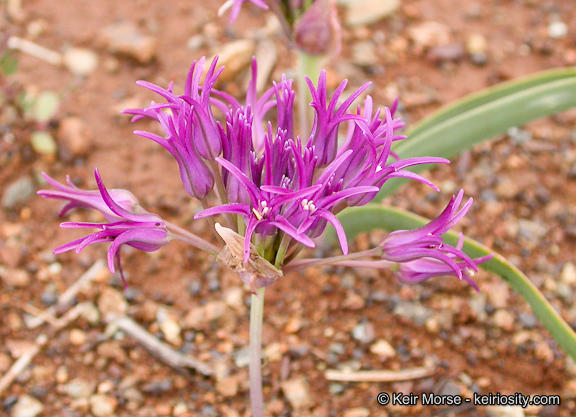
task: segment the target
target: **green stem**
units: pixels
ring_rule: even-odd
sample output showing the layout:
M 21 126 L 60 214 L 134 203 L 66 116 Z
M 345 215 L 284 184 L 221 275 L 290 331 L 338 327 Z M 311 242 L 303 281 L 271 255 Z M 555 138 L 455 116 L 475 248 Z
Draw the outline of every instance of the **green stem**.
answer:
M 284 234 L 281 241 L 280 245 L 277 251 L 274 263 L 276 268 L 278 269 L 282 269 L 282 265 L 288 249 L 288 247 L 291 241 L 291 237 L 287 234 Z
M 312 113 L 308 105 L 311 101 L 311 94 L 305 80 L 305 76 L 306 76 L 315 82 L 319 77 L 321 62 L 323 57 L 306 54 L 305 52 L 299 51 L 298 82 L 299 91 L 298 98 L 298 103 L 300 126 L 300 131 L 304 135 L 308 132 L 313 120 L 312 119 Z
M 250 325 L 250 362 L 249 366 L 250 384 L 250 397 L 252 413 L 252 417 L 263 417 L 264 413 L 264 406 L 262 384 L 261 352 L 262 348 L 262 325 L 263 319 L 264 297 L 265 288 L 258 288 L 251 298 Z

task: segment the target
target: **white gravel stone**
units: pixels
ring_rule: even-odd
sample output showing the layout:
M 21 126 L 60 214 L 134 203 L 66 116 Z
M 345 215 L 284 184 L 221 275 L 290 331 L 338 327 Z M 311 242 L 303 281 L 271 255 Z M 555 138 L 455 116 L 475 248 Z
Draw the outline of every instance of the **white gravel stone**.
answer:
M 95 71 L 98 65 L 98 55 L 92 51 L 84 48 L 70 48 L 63 53 L 63 63 L 65 67 L 75 75 L 80 76 L 85 76 L 90 74 Z
M 115 412 L 118 402 L 115 398 L 105 395 L 94 395 L 90 397 L 90 409 L 92 414 L 96 417 L 104 417 L 113 416 Z
M 26 395 L 22 395 L 14 406 L 11 413 L 12 417 L 36 417 L 42 412 L 44 407 L 40 401 L 30 396 Z

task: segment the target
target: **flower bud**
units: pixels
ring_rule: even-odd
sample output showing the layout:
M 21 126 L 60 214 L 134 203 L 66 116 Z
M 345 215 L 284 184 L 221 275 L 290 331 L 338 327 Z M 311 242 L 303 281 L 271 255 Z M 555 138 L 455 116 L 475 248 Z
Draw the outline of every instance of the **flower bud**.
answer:
M 330 53 L 336 54 L 340 51 L 341 43 L 341 30 L 338 18 L 336 5 L 334 0 L 316 0 L 295 23 L 293 27 L 293 37 L 297 48 L 310 55 L 326 55 Z

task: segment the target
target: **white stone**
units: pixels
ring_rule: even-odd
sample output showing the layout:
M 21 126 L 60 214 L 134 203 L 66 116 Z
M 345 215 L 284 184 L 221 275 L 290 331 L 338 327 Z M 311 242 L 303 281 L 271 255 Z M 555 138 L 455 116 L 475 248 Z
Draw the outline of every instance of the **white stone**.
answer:
M 36 417 L 42 412 L 44 407 L 40 401 L 30 396 L 26 395 L 22 395 L 14 406 L 11 413 L 12 417 Z
M 400 0 L 339 0 L 338 3 L 344 5 L 347 9 L 345 22 L 348 26 L 353 27 L 368 25 L 376 22 L 396 11 L 400 5 Z
M 88 75 L 95 71 L 99 62 L 97 54 L 90 50 L 83 48 L 70 48 L 63 53 L 63 63 L 65 67 L 75 75 L 82 76 Z

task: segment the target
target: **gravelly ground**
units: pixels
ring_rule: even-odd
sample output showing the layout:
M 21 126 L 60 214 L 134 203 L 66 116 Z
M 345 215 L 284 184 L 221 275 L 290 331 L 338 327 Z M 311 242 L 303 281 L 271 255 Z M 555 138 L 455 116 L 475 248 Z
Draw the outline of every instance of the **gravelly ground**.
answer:
M 217 4 L 187 0 L 162 4 L 148 1 L 55 3 L 47 0 L 30 0 L 0 17 L 0 33 L 19 36 L 70 57 L 70 48 L 80 48 L 97 61 L 97 67 L 83 78 L 72 74 L 73 64 L 64 69 L 25 54 L 18 55 L 19 70 L 0 85 L 0 193 L 23 198 L 0 209 L 0 371 L 3 375 L 42 333 L 49 338 L 33 361 L 1 395 L 5 415 L 86 416 L 249 416 L 246 351 L 248 343 L 248 294 L 234 275 L 220 269 L 209 257 L 177 244 L 151 255 L 125 251 L 124 262 L 130 285 L 125 292 L 119 280 L 102 269 L 74 300 L 87 308 L 59 330 L 56 322 L 29 330 L 31 308 L 46 309 L 104 254 L 104 248 L 90 248 L 81 254 L 51 255 L 53 248 L 78 236 L 57 226 L 58 204 L 33 197 L 41 170 L 62 181 L 68 173 L 79 186 L 93 188 L 92 169 L 98 166 L 110 187 L 131 189 L 148 209 L 208 237 L 208 226 L 190 220 L 195 207 L 180 188 L 176 164 L 159 148 L 133 136 L 127 118 L 117 115 L 121 109 L 143 105 L 152 98 L 133 84 L 139 78 L 163 85 L 173 80 L 182 85 L 191 60 L 220 51 L 225 45 L 244 37 L 261 46 L 270 40 L 280 49 L 272 79 L 289 70 L 294 58 L 274 32 L 261 30 L 267 16 L 248 6 L 234 26 L 216 17 Z M 367 416 L 488 415 L 489 408 L 380 407 L 375 400 L 379 392 L 495 393 L 560 394 L 561 407 L 532 407 L 513 415 L 566 416 L 575 414 L 576 369 L 535 318 L 526 303 L 498 278 L 482 272 L 476 277 L 480 293 L 455 280 L 436 280 L 417 287 L 400 286 L 389 274 L 369 270 L 317 269 L 287 276 L 267 291 L 264 333 L 266 363 L 264 381 L 270 416 Z M 576 5 L 566 1 L 453 1 L 407 0 L 390 16 L 367 27 L 345 28 L 343 55 L 330 62 L 329 74 L 334 83 L 346 76 L 355 87 L 369 79 L 375 82 L 370 92 L 381 106 L 400 96 L 403 115 L 409 124 L 452 100 L 492 84 L 542 70 L 576 64 Z M 574 254 L 576 250 L 576 152 L 575 111 L 542 120 L 479 147 L 429 174 L 442 190 L 438 195 L 419 185 L 408 186 L 387 202 L 434 217 L 460 187 L 477 200 L 461 230 L 508 257 L 527 274 L 572 326 L 576 326 Z M 179 351 L 190 354 L 216 368 L 216 376 L 181 375 L 148 354 L 134 339 L 106 323 L 106 314 L 112 312 L 125 314 Z M 326 369 L 401 370 L 423 366 L 435 367 L 431 378 L 393 383 L 342 383 L 325 380 Z M 22 90 L 30 96 L 50 90 L 59 94 L 60 106 L 52 118 L 40 123 L 23 114 L 19 99 Z M 124 55 L 113 52 L 108 31 L 131 21 L 144 44 Z M 51 133 L 59 149 L 42 154 L 31 146 L 32 132 Z M 241 92 L 246 73 L 240 70 L 224 88 L 235 95 Z M 353 244 L 363 249 L 378 239 L 378 235 L 361 237 Z M 96 220 L 88 213 L 73 213 L 72 221 Z M 237 50 L 252 55 L 246 44 L 235 44 Z M 504 416 L 505 409 L 491 409 L 492 416 Z

